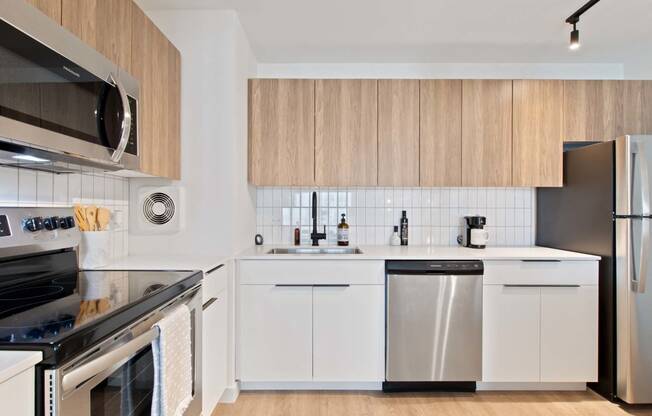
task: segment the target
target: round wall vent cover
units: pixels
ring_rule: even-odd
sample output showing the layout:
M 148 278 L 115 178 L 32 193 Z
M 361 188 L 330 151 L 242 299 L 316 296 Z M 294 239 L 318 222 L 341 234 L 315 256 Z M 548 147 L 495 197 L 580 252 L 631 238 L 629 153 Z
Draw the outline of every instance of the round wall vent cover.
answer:
M 163 225 L 169 222 L 174 217 L 175 211 L 175 204 L 171 197 L 164 193 L 158 192 L 148 195 L 145 199 L 143 205 L 143 212 L 144 216 L 150 223 L 158 225 Z

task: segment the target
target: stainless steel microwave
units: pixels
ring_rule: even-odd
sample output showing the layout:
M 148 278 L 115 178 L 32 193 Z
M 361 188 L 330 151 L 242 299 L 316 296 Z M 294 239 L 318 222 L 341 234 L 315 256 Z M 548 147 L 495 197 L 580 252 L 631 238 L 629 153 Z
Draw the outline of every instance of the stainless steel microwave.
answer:
M 14 163 L 37 169 L 58 162 L 69 162 L 112 170 L 138 170 L 138 112 L 139 84 L 134 78 L 109 60 L 23 0 L 0 0 L 0 164 Z

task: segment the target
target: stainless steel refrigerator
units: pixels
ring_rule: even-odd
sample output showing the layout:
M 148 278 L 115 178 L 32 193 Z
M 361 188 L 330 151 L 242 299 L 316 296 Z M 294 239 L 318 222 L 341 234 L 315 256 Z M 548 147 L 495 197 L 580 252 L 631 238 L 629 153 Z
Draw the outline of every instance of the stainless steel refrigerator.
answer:
M 651 196 L 652 136 L 624 136 L 612 141 L 573 148 L 564 152 L 564 186 L 560 188 L 540 188 L 537 192 L 537 245 L 583 252 L 601 256 L 599 284 L 599 381 L 589 386 L 610 400 L 621 400 L 631 404 L 652 403 L 652 284 L 649 258 L 652 254 L 650 230 L 652 223 Z

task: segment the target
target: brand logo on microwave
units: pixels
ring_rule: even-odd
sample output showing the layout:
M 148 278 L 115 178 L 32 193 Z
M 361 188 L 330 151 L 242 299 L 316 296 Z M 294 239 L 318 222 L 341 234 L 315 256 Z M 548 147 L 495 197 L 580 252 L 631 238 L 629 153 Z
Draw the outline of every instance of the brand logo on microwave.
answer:
M 80 74 L 65 66 L 63 66 L 63 69 L 69 73 L 77 77 L 78 78 L 80 78 Z

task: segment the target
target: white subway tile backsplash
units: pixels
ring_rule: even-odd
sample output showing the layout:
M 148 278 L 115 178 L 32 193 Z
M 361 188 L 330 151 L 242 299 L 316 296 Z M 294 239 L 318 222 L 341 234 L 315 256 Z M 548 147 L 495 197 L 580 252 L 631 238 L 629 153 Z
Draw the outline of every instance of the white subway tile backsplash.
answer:
M 0 166 L 0 206 L 14 206 L 18 200 L 18 170 L 14 168 Z
M 535 188 L 299 188 L 258 187 L 257 192 L 257 232 L 262 233 L 267 244 L 287 244 L 293 242 L 294 228 L 300 226 L 302 243 L 308 244 L 312 221 L 310 210 L 312 190 L 318 191 L 318 225 L 321 232 L 323 225 L 327 226 L 328 244 L 336 243 L 336 228 L 342 213 L 346 213 L 350 229 L 351 244 L 380 245 L 388 244 L 394 226 L 399 224 L 402 210 L 406 210 L 410 225 L 410 245 L 457 245 L 457 238 L 464 228 L 464 215 L 482 215 L 487 217 L 490 245 L 505 246 L 532 245 L 534 241 L 533 201 L 535 194 Z
M 53 192 L 54 184 L 53 173 L 47 172 L 37 172 L 37 206 L 53 206 Z
M 78 169 L 80 173 L 66 174 L 55 174 L 48 172 L 30 170 L 17 167 L 11 167 L 1 166 L 0 171 L 0 206 L 12 206 L 67 207 L 81 202 L 87 204 L 104 205 L 112 210 L 112 217 L 110 225 L 113 256 L 119 257 L 126 256 L 128 252 L 128 212 L 129 196 L 127 179 L 110 175 L 101 171 L 90 168 L 75 166 L 69 166 L 73 169 Z

